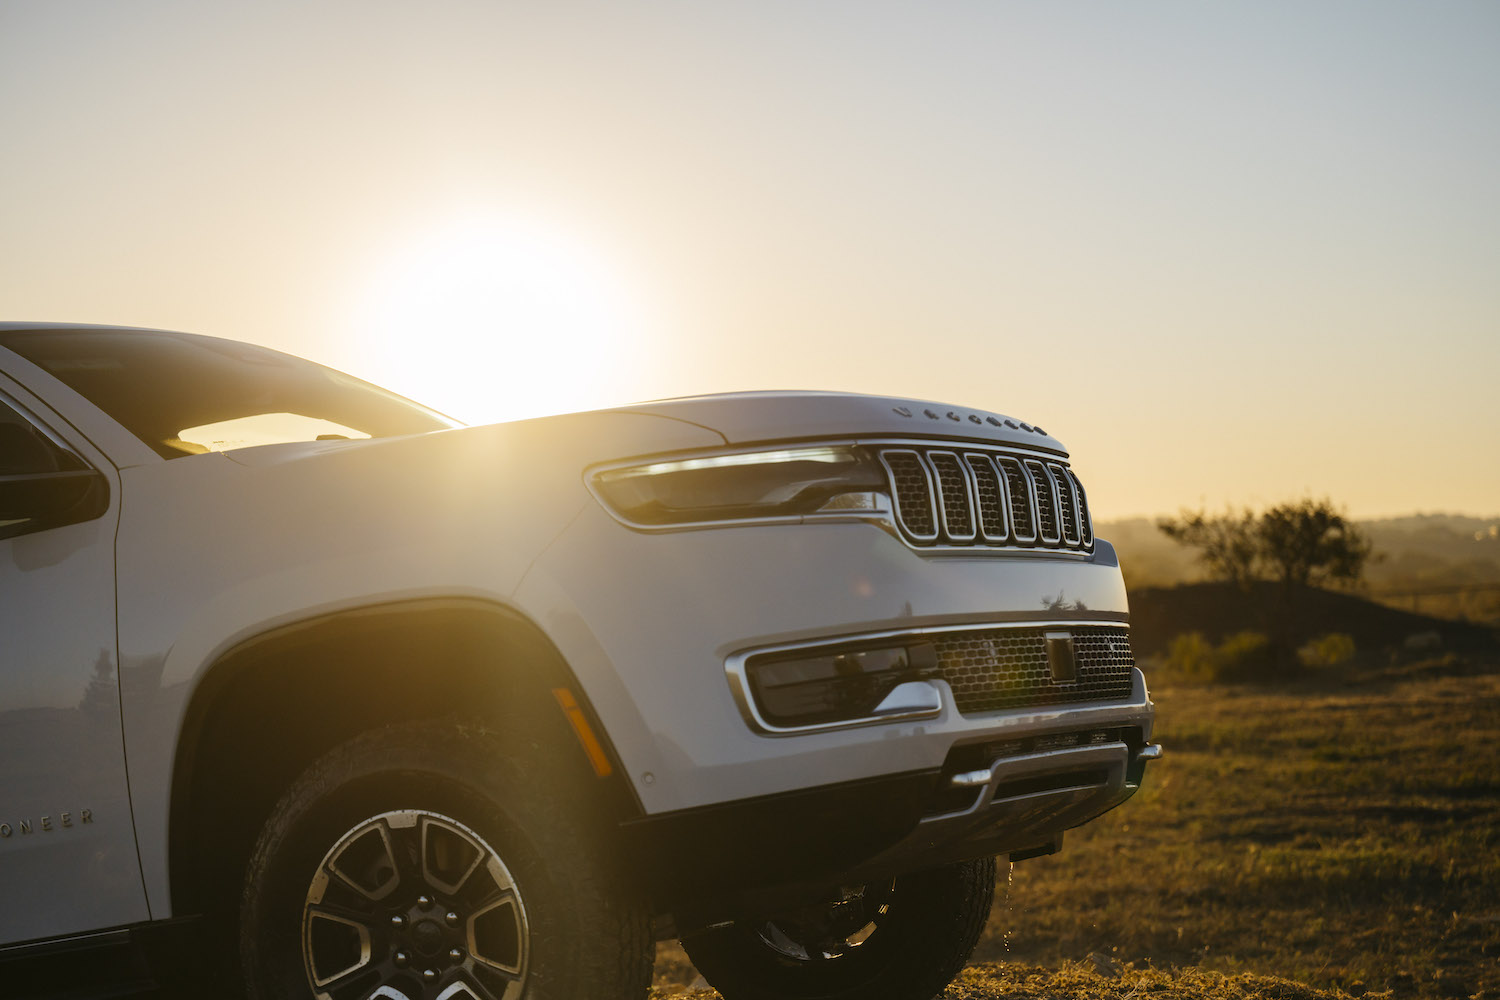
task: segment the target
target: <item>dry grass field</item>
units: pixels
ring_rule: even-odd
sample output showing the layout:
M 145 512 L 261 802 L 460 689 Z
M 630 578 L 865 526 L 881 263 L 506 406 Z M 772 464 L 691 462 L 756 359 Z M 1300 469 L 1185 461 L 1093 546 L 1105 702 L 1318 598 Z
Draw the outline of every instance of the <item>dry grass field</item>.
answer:
M 1154 691 L 1159 713 L 1158 739 L 1168 752 L 1135 800 L 1070 835 L 1062 854 L 1018 864 L 996 897 L 994 913 L 972 966 L 944 995 L 949 1000 L 1169 996 L 1216 998 L 1354 996 L 1500 998 L 1500 661 L 1447 656 L 1418 662 L 1329 668 L 1281 686 L 1165 686 Z M 659 952 L 656 996 L 681 996 L 695 975 L 678 948 L 665 946 Z

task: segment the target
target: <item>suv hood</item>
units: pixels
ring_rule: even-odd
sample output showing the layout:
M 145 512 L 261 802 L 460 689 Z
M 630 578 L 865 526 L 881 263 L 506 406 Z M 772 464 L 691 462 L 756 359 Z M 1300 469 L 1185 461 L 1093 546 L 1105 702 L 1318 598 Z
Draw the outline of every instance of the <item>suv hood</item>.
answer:
M 963 438 L 1067 454 L 1063 444 L 1040 428 L 1003 414 L 923 400 L 826 391 L 767 391 L 718 394 L 662 400 L 618 408 L 615 412 L 645 413 L 691 422 L 718 432 L 731 444 L 827 437 L 886 435 L 897 437 Z
M 1068 455 L 1061 443 L 1037 427 L 1001 414 L 927 401 L 849 393 L 814 391 L 766 391 L 684 397 L 600 410 L 453 429 L 408 437 L 285 443 L 238 449 L 221 453 L 239 466 L 262 467 L 339 454 L 347 456 L 370 448 L 381 454 L 411 446 L 429 452 L 438 440 L 463 452 L 463 442 L 478 454 L 500 442 L 546 437 L 557 441 L 572 438 L 580 444 L 579 460 L 589 462 L 685 448 L 713 447 L 721 442 L 707 438 L 710 433 L 727 445 L 865 437 L 964 439 Z M 648 432 L 648 424 L 660 419 L 676 425 L 675 433 L 659 426 Z M 418 446 L 398 442 L 426 441 Z

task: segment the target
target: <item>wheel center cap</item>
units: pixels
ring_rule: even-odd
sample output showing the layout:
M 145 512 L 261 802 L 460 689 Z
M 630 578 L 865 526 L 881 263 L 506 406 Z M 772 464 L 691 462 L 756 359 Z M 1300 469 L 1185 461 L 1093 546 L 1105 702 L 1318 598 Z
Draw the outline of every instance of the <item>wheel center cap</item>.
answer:
M 430 957 L 434 956 L 444 949 L 447 935 L 444 928 L 436 922 L 430 919 L 421 919 L 412 929 L 413 945 L 418 952 L 425 956 Z

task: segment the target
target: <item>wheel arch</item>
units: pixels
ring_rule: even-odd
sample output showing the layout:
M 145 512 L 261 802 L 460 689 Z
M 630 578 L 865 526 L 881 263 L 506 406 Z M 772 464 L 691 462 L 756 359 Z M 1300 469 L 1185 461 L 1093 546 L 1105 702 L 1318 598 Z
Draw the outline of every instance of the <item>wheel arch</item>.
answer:
M 642 814 L 641 806 L 604 729 L 567 662 L 544 631 L 526 615 L 497 602 L 468 598 L 431 598 L 346 609 L 274 628 L 236 644 L 207 666 L 190 699 L 176 746 L 170 795 L 168 841 L 169 888 L 173 914 L 231 914 L 253 842 L 285 787 L 318 757 L 347 739 L 382 726 L 446 717 L 495 729 L 517 753 L 529 754 L 554 771 L 562 785 L 584 791 L 600 835 L 607 837 L 620 821 Z M 601 776 L 553 693 L 559 687 L 571 693 L 601 745 L 610 773 Z

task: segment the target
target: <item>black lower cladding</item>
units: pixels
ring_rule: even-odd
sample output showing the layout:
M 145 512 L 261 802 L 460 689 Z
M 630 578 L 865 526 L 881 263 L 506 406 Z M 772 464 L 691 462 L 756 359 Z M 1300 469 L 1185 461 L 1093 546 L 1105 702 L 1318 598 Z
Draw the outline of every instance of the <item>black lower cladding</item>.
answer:
M 1138 756 L 1144 742 L 1137 727 L 1107 727 L 966 744 L 952 749 L 942 767 L 813 788 L 627 820 L 619 826 L 620 842 L 659 911 L 698 911 L 739 907 L 746 912 L 852 881 L 859 882 L 987 856 L 1011 854 L 1014 860 L 1051 852 L 1060 844 L 1062 829 L 1044 820 L 1034 829 L 1003 822 L 1013 814 L 1003 802 L 969 822 L 932 828 L 932 837 L 913 836 L 924 818 L 964 812 L 976 805 L 981 789 L 953 786 L 952 776 L 1016 756 L 1050 750 L 1123 743 L 1133 763 L 1119 792 L 1130 796 L 1142 781 L 1145 764 Z M 1000 787 L 998 799 L 1072 787 L 1102 785 L 1109 779 L 1106 770 L 1063 768 L 1018 777 Z M 1100 804 L 1104 812 L 1121 801 L 1117 798 Z M 1074 827 L 1085 820 L 1072 816 L 1066 824 Z
M 981 823 L 977 828 L 951 829 L 930 839 L 913 836 L 923 818 L 941 812 L 950 775 L 944 770 L 926 770 L 687 810 L 629 821 L 620 827 L 628 857 L 650 893 L 656 910 L 675 912 L 685 924 L 700 915 L 704 921 L 766 912 L 817 901 L 831 888 L 959 862 L 1032 849 L 1060 839 L 1061 830 L 1045 829 L 1028 838 Z
M 215 967 L 202 922 L 196 918 L 180 918 L 0 948 L 0 997 L 36 1000 L 209 1000 L 239 995 L 232 984 L 222 981 L 223 970 Z
M 934 769 L 826 786 L 626 821 L 620 828 L 627 849 L 657 900 L 663 907 L 716 898 L 759 887 L 828 880 L 881 853 L 910 834 L 930 808 L 941 781 L 941 773 Z

